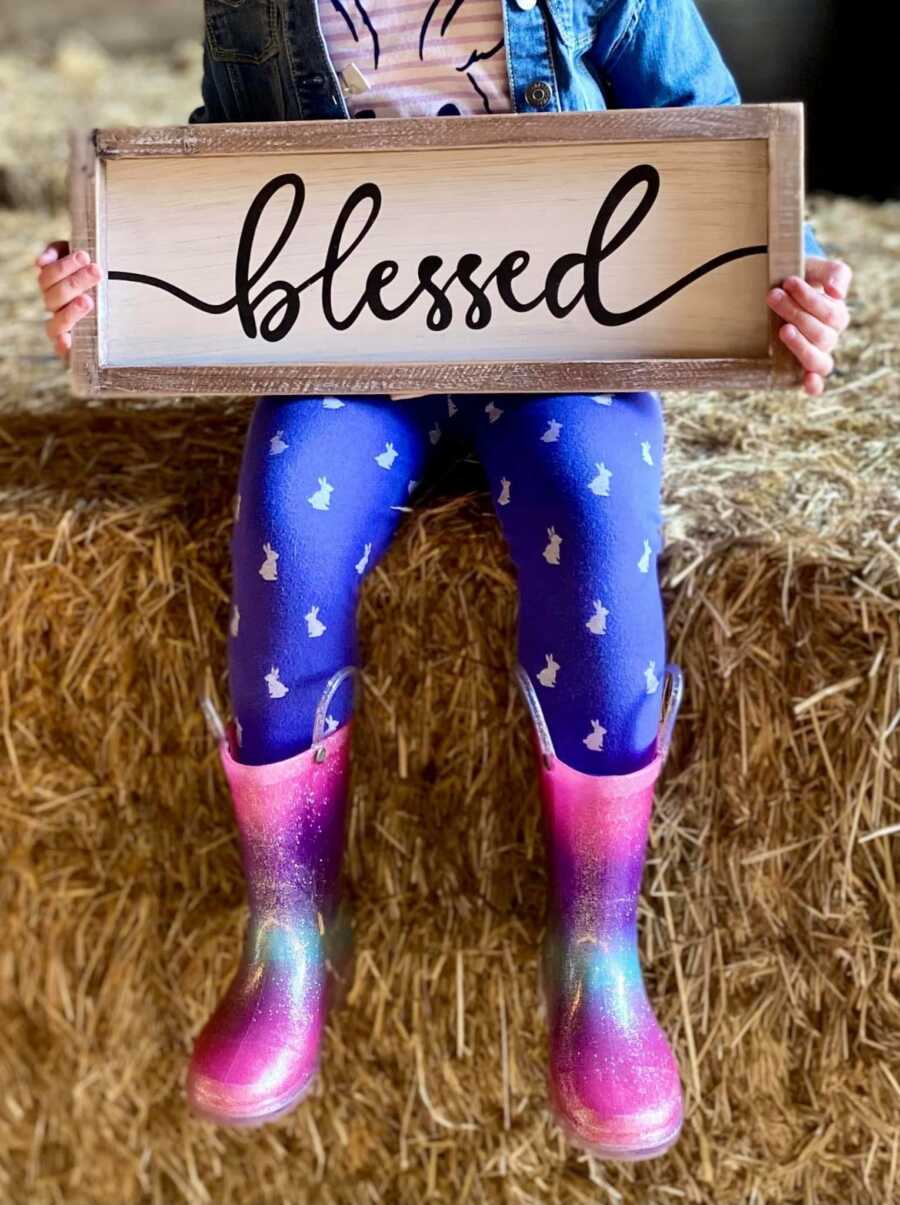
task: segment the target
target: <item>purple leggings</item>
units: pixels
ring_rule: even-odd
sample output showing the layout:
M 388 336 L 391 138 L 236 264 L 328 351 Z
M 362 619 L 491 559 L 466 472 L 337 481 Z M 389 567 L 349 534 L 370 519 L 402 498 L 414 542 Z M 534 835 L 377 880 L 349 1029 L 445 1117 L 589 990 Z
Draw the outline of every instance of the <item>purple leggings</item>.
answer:
M 653 759 L 665 659 L 665 626 L 656 566 L 661 544 L 660 490 L 664 432 L 660 398 L 653 392 L 608 395 L 435 395 L 398 401 L 382 396 L 261 398 L 256 405 L 243 454 L 233 538 L 233 594 L 229 646 L 230 687 L 242 763 L 263 764 L 290 757 L 312 745 L 314 710 L 332 674 L 358 661 L 356 606 L 360 582 L 385 551 L 418 490 L 445 456 L 473 451 L 486 470 L 496 511 L 518 573 L 518 659 L 533 681 L 559 759 L 582 772 L 604 775 L 629 773 Z M 353 709 L 353 676 L 334 693 L 325 732 L 344 724 Z

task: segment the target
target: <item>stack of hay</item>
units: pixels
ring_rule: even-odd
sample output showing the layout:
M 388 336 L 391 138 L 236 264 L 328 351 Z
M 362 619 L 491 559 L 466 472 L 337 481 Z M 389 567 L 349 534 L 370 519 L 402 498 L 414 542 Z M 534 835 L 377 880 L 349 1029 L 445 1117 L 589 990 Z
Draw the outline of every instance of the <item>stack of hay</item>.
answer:
M 898 735 L 900 651 L 898 564 L 900 209 L 824 199 L 812 209 L 824 244 L 855 267 L 854 324 L 826 394 L 668 395 L 667 548 L 663 563 L 673 658 L 685 668 L 688 691 L 656 816 L 640 915 L 649 991 L 677 1045 L 689 1099 L 685 1134 L 669 1157 L 641 1166 L 602 1164 L 566 1147 L 544 1112 L 545 1039 L 535 991 L 544 879 L 527 717 L 508 675 L 515 659 L 515 580 L 486 493 L 436 491 L 365 584 L 360 612 L 363 661 L 353 773 L 354 807 L 348 867 L 360 955 L 349 1006 L 333 1018 L 317 1093 L 278 1125 L 246 1134 L 212 1129 L 186 1116 L 181 1085 L 191 1041 L 234 966 L 245 913 L 230 803 L 196 701 L 202 683 L 224 704 L 230 510 L 250 401 L 75 402 L 43 349 L 29 258 L 64 219 L 0 213 L 0 256 L 18 269 L 6 299 L 6 358 L 0 365 L 0 837 L 4 862 L 0 1048 L 0 1200 L 18 1203 L 341 1202 L 887 1202 L 900 1197 L 900 1010 L 898 974 Z

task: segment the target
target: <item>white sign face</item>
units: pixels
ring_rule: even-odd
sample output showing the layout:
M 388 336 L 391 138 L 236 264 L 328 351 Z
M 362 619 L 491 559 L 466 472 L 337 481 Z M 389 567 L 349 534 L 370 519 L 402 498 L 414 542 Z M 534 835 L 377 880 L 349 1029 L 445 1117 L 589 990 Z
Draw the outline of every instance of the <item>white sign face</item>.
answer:
M 108 154 L 99 164 L 96 249 L 106 275 L 97 312 L 97 371 L 130 369 L 297 368 L 291 392 L 303 383 L 303 369 L 345 366 L 360 372 L 360 388 L 371 389 L 383 365 L 385 388 L 397 382 L 396 367 L 490 365 L 502 380 L 505 364 L 589 365 L 659 361 L 754 361 L 771 368 L 771 315 L 764 298 L 772 276 L 770 142 L 765 138 L 695 138 L 517 143 L 510 136 L 494 145 L 437 145 L 431 130 L 422 145 L 350 147 L 155 154 Z M 492 120 L 449 118 L 387 124 L 414 128 Z M 245 391 L 252 378 L 231 374 L 238 391 Z M 218 138 L 255 127 L 219 127 Z

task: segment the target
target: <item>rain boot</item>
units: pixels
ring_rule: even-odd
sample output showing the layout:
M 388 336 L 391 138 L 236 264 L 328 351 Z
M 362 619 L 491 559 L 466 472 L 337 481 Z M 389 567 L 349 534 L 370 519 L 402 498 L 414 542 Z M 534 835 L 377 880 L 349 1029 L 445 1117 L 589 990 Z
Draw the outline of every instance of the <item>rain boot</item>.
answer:
M 659 1156 L 677 1141 L 683 1121 L 683 1093 L 676 1060 L 646 994 L 637 942 L 637 911 L 654 790 L 664 763 L 682 693 L 682 676 L 677 666 L 667 666 L 664 708 L 652 762 L 625 775 L 594 776 L 569 767 L 556 756 L 534 687 L 522 665 L 516 673 L 533 721 L 532 739 L 539 770 L 548 881 L 548 916 L 541 962 L 541 980 L 549 1033 L 548 1089 L 552 1112 L 570 1141 L 602 1159 L 634 1161 Z
M 218 720 L 219 753 L 232 796 L 249 902 L 249 915 L 239 967 L 220 1003 L 196 1039 L 188 1072 L 187 1095 L 192 1110 L 204 1119 L 223 1125 L 256 1126 L 283 1116 L 309 1091 L 317 1072 L 324 1027 L 337 987 L 347 988 L 351 948 L 350 927 L 341 901 L 340 874 L 345 835 L 352 720 L 323 736 L 325 712 L 338 684 L 354 670 L 349 666 L 331 678 L 317 710 L 311 748 L 290 758 L 267 765 L 245 765 L 235 760 L 234 725 L 225 730 Z

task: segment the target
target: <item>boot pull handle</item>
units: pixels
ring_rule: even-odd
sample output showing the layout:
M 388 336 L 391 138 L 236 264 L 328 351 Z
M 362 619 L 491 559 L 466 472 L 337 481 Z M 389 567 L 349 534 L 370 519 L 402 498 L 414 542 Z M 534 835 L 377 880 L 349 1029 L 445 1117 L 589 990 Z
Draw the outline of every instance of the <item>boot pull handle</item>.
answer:
M 312 747 L 316 749 L 314 759 L 319 762 L 323 761 L 327 752 L 324 741 L 327 712 L 335 693 L 344 680 L 349 676 L 356 676 L 356 666 L 345 666 L 329 679 L 317 706 L 314 721 L 312 740 Z M 198 680 L 198 690 L 199 704 L 210 732 L 218 745 L 228 741 L 228 732 L 208 689 L 205 670 Z
M 675 723 L 683 699 L 684 689 L 684 680 L 681 668 L 671 663 L 666 666 L 663 687 L 662 711 L 657 740 L 657 755 L 661 757 L 662 765 L 667 760 Z
M 546 768 L 550 769 L 556 757 L 554 745 L 533 683 L 527 671 L 522 664 L 518 663 L 515 668 L 514 675 L 531 717 L 537 738 L 542 760 Z
M 324 760 L 327 753 L 324 743 L 326 718 L 328 710 L 335 693 L 346 678 L 351 677 L 355 680 L 357 671 L 355 666 L 349 665 L 337 671 L 328 681 L 317 706 L 314 721 L 311 747 L 315 748 L 314 760 L 320 762 Z
M 656 755 L 661 757 L 663 765 L 667 757 L 675 722 L 683 698 L 684 682 L 680 667 L 670 662 L 666 667 L 663 686 L 661 717 L 657 735 Z M 535 687 L 526 669 L 519 662 L 515 669 L 515 676 L 534 725 L 542 759 L 546 768 L 551 768 L 556 758 L 556 753 Z

